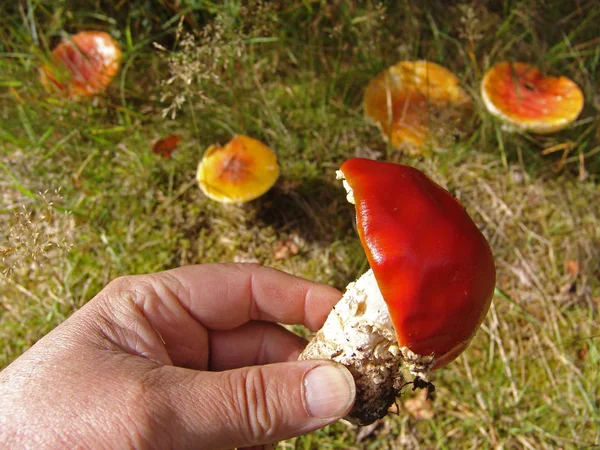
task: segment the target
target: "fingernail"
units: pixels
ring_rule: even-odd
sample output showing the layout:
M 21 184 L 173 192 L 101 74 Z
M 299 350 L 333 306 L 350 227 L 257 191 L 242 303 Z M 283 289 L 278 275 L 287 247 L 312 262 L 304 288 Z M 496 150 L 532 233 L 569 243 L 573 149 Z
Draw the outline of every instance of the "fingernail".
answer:
M 329 418 L 340 417 L 346 414 L 354 401 L 355 395 L 355 386 L 353 378 L 351 374 L 344 366 L 335 364 L 323 364 L 309 371 L 305 376 L 304 380 L 306 407 L 311 416 L 317 418 Z

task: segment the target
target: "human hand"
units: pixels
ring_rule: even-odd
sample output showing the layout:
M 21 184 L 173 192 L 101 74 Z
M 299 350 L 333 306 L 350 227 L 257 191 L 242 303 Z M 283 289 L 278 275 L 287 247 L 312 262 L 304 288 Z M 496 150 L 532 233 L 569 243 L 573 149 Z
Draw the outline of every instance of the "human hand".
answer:
M 252 265 L 216 264 L 184 267 L 156 274 L 125 277 L 113 281 L 92 300 L 0 373 L 0 448 L 24 447 L 191 448 L 220 449 L 266 445 L 323 427 L 348 413 L 354 401 L 354 381 L 345 367 L 326 361 L 295 361 L 306 342 L 276 323 L 302 323 L 312 330 L 320 328 L 329 312 L 341 295 L 337 290 L 268 268 Z

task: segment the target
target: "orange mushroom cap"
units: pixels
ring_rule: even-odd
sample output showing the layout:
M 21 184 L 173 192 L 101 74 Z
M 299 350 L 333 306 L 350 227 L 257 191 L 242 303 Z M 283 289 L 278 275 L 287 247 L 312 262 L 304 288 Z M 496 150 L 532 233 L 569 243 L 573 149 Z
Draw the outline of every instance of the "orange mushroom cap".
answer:
M 481 94 L 484 102 L 489 112 L 523 131 L 530 131 L 542 134 L 560 131 L 577 119 L 584 105 L 584 97 L 578 85 L 565 76 L 555 77 L 542 75 L 539 69 L 529 64 L 517 62 L 516 63 L 502 62 L 492 67 L 484 76 L 481 87 Z
M 121 51 L 116 41 L 108 34 L 104 32 L 86 31 L 73 35 L 69 40 L 64 40 L 52 51 L 51 62 L 42 67 L 40 77 L 43 84 L 47 86 L 53 86 L 68 97 L 87 97 L 102 93 L 119 70 Z
M 200 188 L 209 198 L 222 203 L 241 203 L 253 200 L 261 196 L 271 188 L 279 176 L 279 169 L 276 156 L 271 149 L 258 140 L 242 135 L 237 135 L 228 143 L 224 146 L 214 145 L 208 148 L 198 167 L 197 178 Z
M 402 61 L 392 66 L 372 80 L 365 91 L 364 104 L 366 116 L 381 128 L 383 134 L 395 148 L 406 148 L 412 153 L 419 153 L 430 136 L 430 123 L 431 115 L 439 115 L 444 110 L 450 107 L 463 107 L 470 104 L 470 99 L 460 86 L 457 78 L 447 69 L 437 64 L 427 61 Z

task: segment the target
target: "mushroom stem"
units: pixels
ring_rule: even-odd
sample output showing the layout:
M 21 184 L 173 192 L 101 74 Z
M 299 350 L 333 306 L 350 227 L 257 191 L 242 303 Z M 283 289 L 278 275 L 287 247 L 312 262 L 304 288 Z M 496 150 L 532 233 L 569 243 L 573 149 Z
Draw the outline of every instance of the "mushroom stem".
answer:
M 304 360 L 311 359 L 329 359 L 342 364 L 348 368 L 354 377 L 357 392 L 355 405 L 346 419 L 358 425 L 367 425 L 385 416 L 389 408 L 394 402 L 403 384 L 403 377 L 401 369 L 402 353 L 398 345 L 393 325 L 385 302 L 379 289 L 372 270 L 369 270 L 356 281 L 349 284 L 342 298 L 330 313 L 323 327 L 309 343 L 298 359 Z

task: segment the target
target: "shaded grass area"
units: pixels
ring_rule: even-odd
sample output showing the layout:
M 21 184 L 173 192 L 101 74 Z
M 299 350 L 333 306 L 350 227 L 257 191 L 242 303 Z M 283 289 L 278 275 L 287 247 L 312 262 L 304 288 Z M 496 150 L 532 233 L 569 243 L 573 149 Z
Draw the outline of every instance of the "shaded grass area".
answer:
M 335 171 L 347 157 L 362 156 L 413 164 L 447 187 L 462 201 L 490 241 L 497 261 L 498 283 L 494 306 L 472 346 L 460 359 L 436 375 L 437 394 L 430 403 L 408 392 L 398 401 L 398 412 L 369 429 L 356 430 L 341 423 L 280 444 L 280 448 L 575 448 L 600 445 L 600 331 L 598 324 L 600 261 L 600 124 L 598 2 L 468 2 L 450 6 L 440 2 L 248 2 L 92 1 L 86 2 L 32 0 L 0 4 L 5 27 L 0 27 L 0 229 L 3 268 L 9 271 L 0 280 L 0 363 L 3 367 L 88 300 L 110 280 L 119 275 L 157 271 L 185 264 L 219 261 L 258 262 L 342 288 L 366 269 L 367 263 L 355 233 L 352 210 L 335 180 Z M 387 146 L 376 129 L 362 119 L 362 93 L 369 79 L 399 59 L 426 58 L 452 68 L 474 100 L 475 112 L 468 128 L 421 158 L 403 156 Z M 547 73 L 568 75 L 580 85 L 587 101 L 583 114 L 570 129 L 549 137 L 509 133 L 483 111 L 477 88 L 485 69 L 504 59 L 536 63 Z M 204 150 L 214 142 L 223 143 L 237 132 L 261 139 L 277 152 L 283 173 L 269 194 L 248 205 L 224 207 L 207 200 L 195 186 L 195 168 Z M 105 94 L 91 101 L 69 103 L 46 93 L 38 81 L 38 68 L 63 34 L 90 28 L 105 30 L 118 39 L 124 51 L 123 68 Z M 153 141 L 173 133 L 181 136 L 181 146 L 168 160 L 150 152 Z

